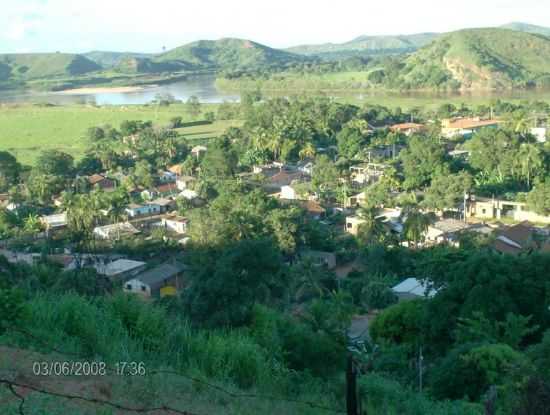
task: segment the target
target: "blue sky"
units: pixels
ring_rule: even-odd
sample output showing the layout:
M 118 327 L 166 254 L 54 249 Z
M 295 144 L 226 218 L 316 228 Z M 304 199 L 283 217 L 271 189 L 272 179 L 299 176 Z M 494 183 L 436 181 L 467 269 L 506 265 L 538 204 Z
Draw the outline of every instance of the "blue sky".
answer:
M 275 47 L 285 47 L 306 43 L 344 42 L 360 35 L 403 34 L 432 31 L 443 32 L 468 27 L 495 26 L 514 21 L 521 21 L 550 27 L 550 8 L 547 0 L 368 0 L 169 0 L 2 0 L 2 12 L 0 16 L 0 53 L 13 52 L 82 52 L 93 50 L 160 52 L 164 46 L 169 49 L 198 39 L 215 39 L 223 37 L 237 37 L 250 39 Z

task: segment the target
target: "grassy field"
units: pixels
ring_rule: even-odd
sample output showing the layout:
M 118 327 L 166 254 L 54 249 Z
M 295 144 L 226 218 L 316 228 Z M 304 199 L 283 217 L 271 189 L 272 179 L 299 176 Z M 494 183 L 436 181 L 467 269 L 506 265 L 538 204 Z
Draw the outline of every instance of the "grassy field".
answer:
M 123 120 L 150 120 L 159 125 L 166 124 L 172 117 L 182 116 L 185 121 L 190 121 L 183 105 L 172 105 L 168 107 L 140 106 L 128 106 L 96 107 L 81 105 L 42 107 L 32 105 L 0 106 L 0 150 L 9 151 L 17 157 L 23 163 L 32 164 L 40 151 L 48 149 L 56 149 L 67 152 L 77 158 L 83 155 L 86 147 L 84 135 L 88 127 L 109 124 L 118 127 Z M 218 136 L 230 126 L 239 125 L 240 121 L 217 121 L 212 124 L 183 128 L 178 131 L 190 140 L 203 140 Z M 212 105 L 203 104 L 202 108 L 204 112 L 215 110 Z

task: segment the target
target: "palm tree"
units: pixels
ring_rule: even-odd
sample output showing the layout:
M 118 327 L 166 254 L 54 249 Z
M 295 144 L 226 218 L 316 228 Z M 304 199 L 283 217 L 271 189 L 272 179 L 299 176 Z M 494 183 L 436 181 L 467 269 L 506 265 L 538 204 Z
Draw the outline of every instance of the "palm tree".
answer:
M 386 235 L 386 229 L 380 216 L 378 208 L 367 206 L 358 209 L 358 215 L 363 221 L 359 227 L 358 234 L 359 239 L 367 245 L 383 241 Z
M 530 190 L 531 184 L 531 179 L 533 172 L 539 169 L 543 166 L 543 158 L 540 149 L 535 145 L 527 143 L 522 143 L 520 147 L 518 155 L 518 161 L 521 167 L 522 174 L 526 179 L 527 186 Z
M 413 242 L 415 247 L 417 247 L 419 243 L 423 241 L 428 230 L 431 220 L 429 216 L 421 212 L 414 208 L 409 207 L 404 215 L 406 218 L 404 223 L 403 234 L 405 238 L 408 242 Z
M 315 148 L 311 142 L 309 142 L 305 144 L 305 146 L 300 150 L 299 155 L 300 159 L 302 160 L 315 157 L 316 152 Z

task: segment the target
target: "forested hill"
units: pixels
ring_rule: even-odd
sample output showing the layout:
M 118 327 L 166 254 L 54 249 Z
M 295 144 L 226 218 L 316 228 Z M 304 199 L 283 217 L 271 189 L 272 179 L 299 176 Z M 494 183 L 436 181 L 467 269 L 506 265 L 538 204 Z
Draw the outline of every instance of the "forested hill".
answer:
M 99 70 L 101 66 L 82 55 L 75 54 L 53 53 L 35 53 L 31 54 L 0 54 L 0 81 L 21 81 L 48 77 L 65 76 L 73 76 L 80 75 Z
M 113 67 L 119 65 L 123 61 L 127 59 L 138 58 L 149 58 L 153 57 L 153 54 L 142 53 L 126 52 L 97 51 L 92 51 L 84 54 L 85 57 L 91 60 L 105 68 Z
M 397 65 L 388 66 L 370 79 L 377 83 L 383 83 L 387 86 L 409 89 L 492 89 L 533 86 L 545 86 L 550 84 L 550 38 L 540 35 L 503 29 L 470 29 L 447 34 L 408 57 Z

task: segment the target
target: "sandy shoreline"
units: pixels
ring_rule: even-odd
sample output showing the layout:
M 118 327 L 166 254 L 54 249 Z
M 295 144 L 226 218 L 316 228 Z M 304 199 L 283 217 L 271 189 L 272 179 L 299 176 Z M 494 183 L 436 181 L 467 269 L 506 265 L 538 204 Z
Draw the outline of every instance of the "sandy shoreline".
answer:
M 71 89 L 64 90 L 55 92 L 58 94 L 67 95 L 78 95 L 91 94 L 114 93 L 125 93 L 142 91 L 146 88 L 142 86 L 125 86 L 121 87 L 87 87 Z

